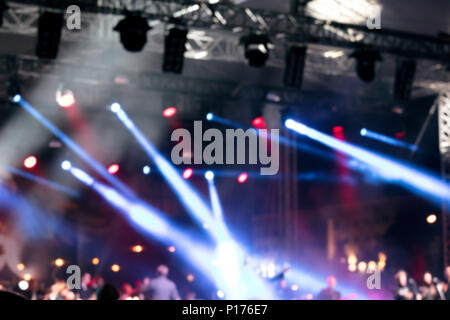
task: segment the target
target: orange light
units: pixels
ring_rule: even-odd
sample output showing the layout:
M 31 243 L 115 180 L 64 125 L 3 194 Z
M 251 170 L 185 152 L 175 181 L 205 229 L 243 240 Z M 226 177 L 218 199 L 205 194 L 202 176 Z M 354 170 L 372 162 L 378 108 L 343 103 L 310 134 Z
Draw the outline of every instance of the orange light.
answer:
M 58 258 L 54 261 L 54 265 L 58 267 L 62 267 L 65 263 L 65 261 L 63 259 L 59 258 Z
M 426 220 L 427 220 L 427 223 L 432 224 L 434 224 L 437 220 L 437 216 L 435 214 L 432 214 L 428 215 L 428 216 Z
M 95 257 L 94 257 L 91 262 L 92 262 L 93 265 L 98 265 L 100 261 L 99 258 Z
M 174 253 L 176 250 L 177 249 L 173 246 L 170 246 L 168 249 L 169 252 Z
M 193 274 L 188 274 L 187 276 L 187 280 L 188 282 L 192 282 L 196 279 L 195 278 Z
M 32 278 L 31 274 L 27 273 L 28 274 L 24 274 L 23 279 L 27 281 L 30 281 Z
M 136 253 L 141 253 L 143 250 L 143 246 L 141 245 L 136 245 L 132 247 L 132 251 Z
M 111 270 L 114 272 L 119 272 L 120 270 L 120 266 L 118 264 L 114 264 L 111 266 Z
M 17 268 L 19 271 L 23 271 L 25 269 L 25 265 L 23 263 L 19 263 L 18 265 L 17 263 Z

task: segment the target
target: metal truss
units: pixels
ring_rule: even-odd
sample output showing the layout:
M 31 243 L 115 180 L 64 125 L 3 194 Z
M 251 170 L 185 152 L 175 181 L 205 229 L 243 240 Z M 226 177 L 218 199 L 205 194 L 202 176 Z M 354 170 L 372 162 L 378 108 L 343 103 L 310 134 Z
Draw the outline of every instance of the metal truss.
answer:
M 396 55 L 416 58 L 429 59 L 444 62 L 450 62 L 450 42 L 435 37 L 419 35 L 385 29 L 377 30 L 370 30 L 364 25 L 352 25 L 318 20 L 307 17 L 258 9 L 251 9 L 236 5 L 228 1 L 221 1 L 216 4 L 211 4 L 207 1 L 178 0 L 83 0 L 76 2 L 82 13 L 97 13 L 119 15 L 125 14 L 126 10 L 142 11 L 143 16 L 151 20 L 184 25 L 188 27 L 219 31 L 230 31 L 237 34 L 252 32 L 263 32 L 275 39 L 281 39 L 288 42 L 297 42 L 355 49 L 369 46 L 379 51 Z M 63 10 L 74 4 L 72 0 L 16 0 L 17 3 Z
M 437 101 L 438 106 L 439 136 L 439 145 L 441 154 L 442 174 L 443 180 L 450 184 L 450 90 L 441 93 Z M 441 217 L 443 229 L 443 245 L 444 259 L 443 257 L 444 267 L 450 265 L 450 220 L 448 216 L 450 213 L 450 199 L 444 199 Z

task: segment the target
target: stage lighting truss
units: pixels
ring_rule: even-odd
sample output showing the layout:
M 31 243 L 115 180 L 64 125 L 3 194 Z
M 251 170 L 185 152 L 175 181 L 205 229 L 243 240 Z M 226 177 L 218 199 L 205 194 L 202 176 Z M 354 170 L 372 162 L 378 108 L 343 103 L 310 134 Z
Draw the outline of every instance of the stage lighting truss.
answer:
M 450 183 L 450 89 L 441 93 L 437 100 L 438 106 L 439 136 L 440 142 L 439 144 L 441 155 L 442 178 L 448 183 Z M 450 198 L 449 200 L 443 202 L 441 218 L 443 230 L 443 246 L 444 258 L 443 256 L 444 267 L 450 265 L 450 220 L 448 216 L 450 213 Z
M 350 24 L 334 22 L 330 19 L 320 20 L 296 14 L 278 12 L 260 9 L 253 9 L 227 1 L 220 1 L 214 4 L 208 1 L 162 0 L 146 0 L 142 1 L 129 1 L 134 5 L 133 10 L 142 10 L 142 16 L 150 20 L 171 23 L 175 20 L 191 29 L 227 31 L 231 39 L 234 34 L 244 34 L 259 32 L 291 42 L 298 42 L 344 48 L 351 48 L 355 49 L 369 46 L 383 53 L 388 53 L 401 56 L 410 56 L 419 59 L 429 59 L 442 62 L 447 62 L 450 55 L 450 43 L 437 37 L 418 35 L 386 29 L 378 30 L 369 30 L 365 24 Z M 83 8 L 85 23 L 92 23 L 89 19 L 89 13 L 96 13 L 124 15 L 125 11 L 122 1 L 110 0 L 95 1 L 81 0 L 77 4 Z M 24 4 L 50 8 L 65 11 L 70 1 L 26 0 L 17 0 L 23 13 Z M 18 18 L 11 18 L 15 13 L 11 13 L 11 17 L 7 14 L 6 24 L 9 32 L 18 33 L 32 33 L 33 25 L 27 25 Z M 89 35 L 89 29 L 93 29 L 89 36 L 98 36 L 98 29 L 85 27 L 86 32 L 81 33 L 66 32 L 65 36 L 71 38 Z M 345 7 L 351 7 L 351 12 L 358 12 L 362 17 L 371 16 L 371 10 L 362 9 L 357 5 L 348 6 L 346 2 Z M 217 47 L 217 41 L 210 47 L 215 49 L 209 51 L 207 57 L 213 55 Z M 22 14 L 24 20 L 31 19 L 27 15 Z M 197 56 L 205 57 L 205 51 Z M 220 59 L 227 57 L 222 53 Z M 228 56 L 237 52 L 233 51 Z

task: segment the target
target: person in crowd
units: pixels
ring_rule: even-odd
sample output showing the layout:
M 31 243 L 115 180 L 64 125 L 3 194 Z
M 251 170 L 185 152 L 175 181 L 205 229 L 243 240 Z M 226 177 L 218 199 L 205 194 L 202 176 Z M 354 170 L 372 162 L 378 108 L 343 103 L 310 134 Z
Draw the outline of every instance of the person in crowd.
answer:
M 395 289 L 394 296 L 395 300 L 414 300 L 416 299 L 416 295 L 413 289 L 409 286 L 408 285 L 408 277 L 406 271 L 402 270 L 399 270 L 395 276 L 395 279 L 397 283 L 397 288 Z
M 78 294 L 79 295 L 79 299 L 86 300 L 91 300 L 95 298 L 95 290 L 92 286 L 92 279 L 91 274 L 87 273 L 84 273 L 81 280 L 81 288 Z
M 439 298 L 439 294 L 438 289 L 434 283 L 433 282 L 433 277 L 431 273 L 429 272 L 425 272 L 423 278 L 423 284 L 420 288 L 421 295 L 423 300 L 438 300 Z
M 122 288 L 120 296 L 120 300 L 123 300 L 132 299 L 134 295 L 135 291 L 131 284 L 127 283 L 124 283 L 122 286 Z
M 448 300 L 450 300 L 450 266 L 447 266 L 444 270 L 444 277 L 445 281 L 442 283 L 442 287 L 445 299 Z
M 97 295 L 97 300 L 100 301 L 114 301 L 119 299 L 120 295 L 117 289 L 113 286 L 109 284 L 105 284 L 100 288 L 99 289 Z
M 341 293 L 335 289 L 337 282 L 336 277 L 335 277 L 331 275 L 327 277 L 327 281 L 328 287 L 320 291 L 316 299 L 319 300 L 340 300 L 341 298 Z
M 150 280 L 147 287 L 145 288 L 146 296 L 147 297 L 152 300 L 181 300 L 176 286 L 174 282 L 168 279 L 169 269 L 166 265 L 159 265 L 157 268 L 157 272 L 158 276 L 154 279 Z

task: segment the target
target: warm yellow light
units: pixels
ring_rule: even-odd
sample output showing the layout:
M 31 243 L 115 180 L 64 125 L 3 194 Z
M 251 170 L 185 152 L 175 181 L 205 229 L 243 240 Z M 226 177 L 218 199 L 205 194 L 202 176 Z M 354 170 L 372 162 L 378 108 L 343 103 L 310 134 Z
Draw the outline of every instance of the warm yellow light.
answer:
M 427 219 L 426 219 L 429 224 L 434 224 L 437 220 L 437 216 L 435 214 L 431 214 L 429 215 L 428 215 Z
M 348 269 L 350 272 L 355 272 L 357 268 L 356 264 L 349 264 Z
M 23 279 L 27 281 L 30 281 L 32 278 L 31 274 L 27 273 L 28 274 L 24 274 Z
M 114 272 L 119 272 L 120 268 L 121 267 L 117 264 L 113 264 L 111 267 L 111 270 Z
M 386 261 L 387 259 L 386 254 L 382 252 L 381 251 L 378 255 L 379 261 Z
M 98 265 L 100 261 L 98 257 L 94 257 L 91 261 L 93 265 Z
M 195 278 L 193 274 L 188 274 L 187 276 L 187 280 L 188 282 L 192 282 L 196 279 Z
M 141 253 L 143 250 L 144 249 L 142 245 L 136 245 L 132 247 L 132 251 L 136 253 Z
M 377 263 L 374 261 L 369 261 L 367 267 L 367 269 L 371 272 L 375 271 L 375 270 L 377 267 Z
M 366 272 L 367 264 L 366 262 L 362 261 L 360 263 L 359 261 L 358 268 L 359 272 L 363 273 Z
M 65 263 L 65 262 L 62 258 L 58 258 L 54 261 L 54 265 L 58 267 L 62 267 Z
M 19 263 L 18 265 L 17 263 L 17 268 L 19 271 L 23 271 L 25 269 L 25 265 L 23 263 Z
M 168 249 L 169 252 L 174 253 L 176 250 L 177 249 L 173 246 L 170 246 Z
M 379 261 L 378 262 L 378 268 L 381 272 L 382 271 L 384 270 L 386 266 L 386 262 L 382 260 L 381 260 Z
M 349 265 L 356 265 L 357 261 L 357 259 L 356 255 L 352 254 L 351 253 L 348 257 L 347 261 Z

